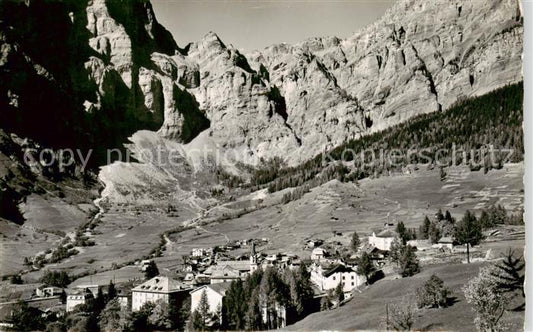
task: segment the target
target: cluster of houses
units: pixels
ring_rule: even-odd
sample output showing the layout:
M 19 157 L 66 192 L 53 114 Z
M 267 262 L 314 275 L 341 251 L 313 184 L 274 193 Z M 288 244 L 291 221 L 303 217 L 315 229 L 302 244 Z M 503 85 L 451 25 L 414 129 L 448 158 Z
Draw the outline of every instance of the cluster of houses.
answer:
M 264 244 L 269 240 L 263 239 L 261 240 L 250 240 L 240 241 L 233 245 L 223 247 L 211 248 L 196 248 L 192 249 L 190 257 L 185 258 L 185 263 L 182 270 L 185 274 L 183 281 L 192 286 L 201 286 L 205 284 L 213 284 L 217 283 L 230 282 L 237 279 L 243 279 L 249 274 L 258 269 L 264 269 L 268 267 L 287 268 L 299 268 L 301 261 L 298 256 L 292 254 L 282 253 L 267 255 L 255 252 L 256 243 Z M 226 252 L 231 249 L 242 249 L 245 245 L 250 248 L 250 252 L 249 256 L 243 255 L 236 257 L 230 257 Z
M 182 270 L 184 277 L 178 280 L 165 276 L 157 276 L 118 295 L 121 306 L 135 312 L 148 302 L 162 301 L 180 305 L 186 301 L 190 301 L 191 313 L 197 309 L 204 292 L 207 296 L 209 307 L 213 314 L 221 308 L 226 292 L 233 281 L 244 278 L 258 269 L 264 269 L 269 267 L 298 269 L 304 263 L 297 255 L 281 253 L 267 255 L 256 251 L 256 243 L 265 244 L 269 239 L 239 241 L 223 247 L 209 248 L 194 248 L 186 259 Z M 366 277 L 357 273 L 357 258 L 352 256 L 348 259 L 343 259 L 338 256 L 329 254 L 323 240 L 315 239 L 307 242 L 306 247 L 311 250 L 310 259 L 305 265 L 310 270 L 310 279 L 314 286 L 316 298 L 322 296 L 341 285 L 346 297 L 350 297 L 353 291 L 366 283 Z M 373 257 L 376 267 L 380 267 L 394 240 L 399 236 L 387 223 L 383 229 L 373 231 L 368 240 L 358 251 L 366 252 Z M 78 305 L 83 304 L 102 293 L 99 285 L 81 285 L 73 288 L 67 293 L 65 312 L 73 311 Z M 63 289 L 55 287 L 40 287 L 35 292 L 37 297 L 55 297 L 62 293 Z M 249 247 L 249 255 L 232 258 L 226 253 L 231 249 Z M 440 248 L 453 249 L 453 241 L 449 238 L 442 238 L 436 246 Z M 143 270 L 149 265 L 150 261 L 141 261 L 140 268 Z M 285 311 L 280 310 L 279 316 L 285 321 Z M 422 247 L 425 245 L 419 241 L 411 244 Z

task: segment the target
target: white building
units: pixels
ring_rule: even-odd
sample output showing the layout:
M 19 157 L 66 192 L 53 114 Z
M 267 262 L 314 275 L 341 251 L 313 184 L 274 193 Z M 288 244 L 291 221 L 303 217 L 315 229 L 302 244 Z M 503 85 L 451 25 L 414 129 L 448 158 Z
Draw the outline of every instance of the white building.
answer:
M 45 297 L 58 296 L 62 293 L 63 289 L 62 288 L 50 286 L 51 287 L 41 286 L 43 287 L 38 287 L 35 291 L 36 295 L 39 297 Z
M 191 252 L 191 256 L 194 257 L 198 257 L 211 256 L 213 253 L 213 249 L 211 248 L 193 248 Z
M 453 242 L 453 238 L 448 236 L 449 237 L 443 237 L 438 241 L 437 246 L 438 248 L 443 249 L 453 250 L 454 246 Z
M 207 268 L 204 272 L 211 279 L 210 283 L 212 284 L 226 282 L 230 282 L 237 279 L 244 279 L 245 277 L 259 268 L 258 260 L 258 256 L 255 250 L 255 243 L 252 241 L 249 260 L 238 260 L 218 261 L 216 265 L 213 265 Z
M 142 260 L 140 263 L 139 268 L 140 266 L 140 270 L 144 272 L 150 264 L 153 261 L 151 260 Z
M 218 283 L 206 285 L 197 288 L 190 292 L 191 300 L 191 314 L 195 311 L 200 303 L 202 295 L 205 291 L 209 307 L 209 311 L 212 313 L 216 313 L 218 309 L 222 309 L 223 298 L 225 297 L 226 292 L 229 288 L 231 284 L 230 282 L 224 282 L 222 283 Z
M 79 285 L 75 286 L 74 290 L 68 292 L 67 296 L 66 309 L 67 312 L 73 310 L 75 306 L 86 303 L 89 299 L 93 298 L 97 298 L 99 289 L 102 287 L 98 285 Z
M 250 273 L 251 273 L 255 272 L 258 268 L 258 256 L 255 249 L 255 243 L 252 239 L 250 255 L 249 259 L 250 269 Z
M 386 229 L 378 233 L 374 232 L 373 232 L 371 236 L 369 236 L 369 244 L 375 247 L 380 250 L 386 251 L 390 251 L 391 246 L 393 242 L 397 237 L 398 239 L 398 235 L 395 231 L 388 229 Z
M 417 248 L 418 251 L 424 251 L 432 248 L 432 245 L 430 240 L 426 239 L 419 239 L 417 240 L 411 240 L 407 241 L 407 245 L 411 246 L 412 247 Z
M 168 304 L 170 304 L 171 300 L 181 301 L 186 293 L 187 295 L 191 288 L 173 279 L 162 276 L 157 276 L 132 289 L 132 311 L 138 311 L 145 303 L 150 302 L 154 303 L 161 299 Z
M 123 309 L 130 310 L 131 308 L 131 294 L 118 294 L 117 297 L 119 303 L 121 308 Z
M 338 264 L 328 268 L 325 268 L 320 265 L 314 265 L 311 271 L 311 280 L 321 291 L 325 291 L 336 288 L 342 281 L 344 292 L 350 292 L 354 289 L 362 285 L 366 282 L 365 277 L 357 274 L 355 270 L 346 266 L 341 264 Z
M 76 306 L 84 304 L 90 299 L 93 299 L 94 297 L 92 293 L 89 289 L 76 289 L 68 294 L 67 293 L 66 306 L 66 312 L 70 312 L 73 311 Z
M 319 247 L 314 249 L 313 250 L 311 254 L 311 260 L 318 261 L 320 261 L 324 259 L 327 254 L 327 251 L 324 249 Z

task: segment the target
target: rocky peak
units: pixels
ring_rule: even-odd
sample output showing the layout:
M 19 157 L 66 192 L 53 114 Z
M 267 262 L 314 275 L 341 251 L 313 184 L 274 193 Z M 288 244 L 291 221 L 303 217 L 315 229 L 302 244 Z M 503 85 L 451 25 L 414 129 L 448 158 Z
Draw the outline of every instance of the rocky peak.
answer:
M 170 57 L 182 55 L 184 51 L 178 47 L 169 32 L 157 22 L 151 4 L 146 1 L 93 0 L 84 2 L 71 0 L 58 2 L 34 0 L 24 3 L 17 1 L 5 1 L 0 4 L 0 31 L 6 38 L 2 39 L 2 50 L 6 50 L 0 68 L 3 81 L 13 83 L 1 86 L 0 91 L 4 129 L 34 138 L 50 146 L 62 146 L 69 145 L 88 148 L 100 148 L 120 146 L 130 134 L 140 129 L 158 130 L 167 117 L 172 117 L 173 138 L 182 141 L 189 141 L 208 125 L 208 121 L 202 111 L 187 104 L 195 98 L 179 87 L 177 63 Z M 16 96 L 17 103 L 10 102 Z M 35 126 L 27 124 L 36 122 Z
M 91 0 L 84 3 L 72 0 L 57 3 L 35 0 L 26 5 L 14 1 L 2 2 L 3 53 L 0 64 L 3 80 L 17 82 L 8 88 L 1 87 L 1 100 L 7 115 L 6 129 L 30 135 L 39 129 L 19 125 L 36 117 L 56 128 L 63 119 L 78 125 L 72 138 L 86 132 L 88 137 L 99 137 L 100 131 L 113 132 L 114 139 L 105 145 L 116 145 L 138 128 L 157 130 L 160 135 L 181 142 L 193 141 L 202 130 L 208 129 L 209 144 L 216 142 L 217 148 L 237 152 L 239 162 L 280 157 L 290 164 L 296 164 L 314 156 L 325 148 L 332 147 L 352 138 L 389 127 L 418 114 L 447 109 L 458 100 L 486 93 L 503 85 L 521 80 L 522 20 L 519 2 L 515 0 L 451 1 L 400 0 L 389 9 L 381 19 L 345 39 L 318 36 L 293 45 L 277 44 L 246 56 L 230 45 L 225 45 L 214 32 L 207 33 L 201 40 L 181 49 L 167 31 L 157 21 L 150 3 L 146 1 Z M 50 93 L 36 98 L 32 86 L 44 86 Z M 38 111 L 43 105 L 54 114 L 40 116 Z M 68 65 L 59 65 L 50 54 L 55 54 Z M 48 138 L 52 134 L 40 131 L 36 138 Z M 30 27 L 40 27 L 36 34 Z
M 276 85 L 287 102 L 288 121 L 303 143 L 301 147 L 295 146 L 295 151 L 306 150 L 304 159 L 312 156 L 325 146 L 337 145 L 347 138 L 386 128 L 418 114 L 446 109 L 460 99 L 479 95 L 507 84 L 521 80 L 522 26 L 518 1 L 510 0 L 481 2 L 401 0 L 396 3 L 381 19 L 344 40 L 335 37 L 313 38 L 294 45 L 280 44 L 269 47 L 261 52 L 251 54 L 256 69 L 259 64 L 264 65 L 270 74 L 270 83 Z M 348 101 L 358 106 L 345 113 L 334 111 L 339 106 Z M 320 134 L 327 126 L 328 118 L 338 124 L 327 135 Z M 310 132 L 305 129 L 313 125 L 320 129 Z M 312 135 L 312 145 L 305 144 Z M 348 118 L 348 114 L 357 114 L 355 118 Z M 309 112 L 316 112 L 314 117 L 309 117 Z M 296 119 L 307 119 L 296 124 Z M 336 90 L 338 97 L 331 99 Z M 308 103 L 312 97 L 314 105 Z

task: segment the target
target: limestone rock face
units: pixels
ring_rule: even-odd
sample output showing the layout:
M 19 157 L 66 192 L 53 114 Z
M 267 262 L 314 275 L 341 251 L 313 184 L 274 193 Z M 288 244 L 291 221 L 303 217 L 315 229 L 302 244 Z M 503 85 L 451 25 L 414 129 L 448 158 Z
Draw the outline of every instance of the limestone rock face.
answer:
M 419 114 L 445 110 L 462 99 L 483 94 L 502 86 L 522 79 L 523 28 L 519 2 L 514 0 L 466 1 L 446 1 L 400 0 L 378 21 L 346 39 L 333 37 L 313 38 L 294 45 L 280 44 L 244 56 L 231 46 L 227 46 L 213 33 L 209 33 L 200 41 L 189 46 L 187 55 L 173 57 L 181 72 L 187 72 L 183 85 L 193 94 L 211 122 L 209 133 L 220 149 L 235 151 L 240 161 L 253 163 L 263 158 L 281 157 L 289 164 L 296 164 L 313 157 L 323 150 L 340 144 L 351 138 L 385 129 Z M 172 132 L 163 128 L 160 132 L 166 135 Z
M 14 1 L 2 2 L 0 33 L 0 69 L 3 82 L 13 82 L 0 87 L 4 129 L 54 145 L 65 141 L 65 134 L 75 142 L 116 146 L 141 128 L 155 131 L 166 139 L 202 146 L 202 142 L 210 142 L 207 148 L 232 153 L 237 161 L 255 165 L 261 158 L 280 157 L 293 166 L 349 139 L 387 128 L 419 114 L 444 110 L 459 100 L 481 94 L 522 79 L 523 25 L 519 2 L 515 0 L 463 1 L 399 0 L 382 18 L 346 39 L 333 37 L 313 38 L 294 45 L 279 44 L 245 55 L 232 45 L 225 45 L 215 33 L 209 33 L 201 40 L 180 49 L 171 36 L 157 21 L 149 1 L 92 0 L 85 3 L 72 0 L 54 4 L 41 0 L 22 2 Z M 110 141 L 101 142 L 102 131 L 113 136 Z M 37 119 L 40 126 L 27 126 L 29 119 Z
M 159 130 L 167 117 L 172 124 L 172 137 L 179 142 L 189 141 L 208 126 L 209 122 L 201 110 L 188 108 L 178 101 L 189 94 L 179 85 L 178 68 L 171 57 L 182 52 L 170 34 L 157 21 L 150 3 L 145 1 L 120 1 L 90 0 L 85 3 L 74 0 L 55 2 L 36 0 L 27 2 L 7 1 L 0 3 L 0 46 L 1 52 L 0 71 L 4 83 L 0 88 L 0 100 L 2 112 L 2 128 L 20 135 L 33 138 L 49 146 L 70 146 L 95 149 L 120 146 L 131 134 L 140 129 Z M 193 81 L 183 73 L 180 77 Z
M 302 140 L 302 145 L 292 147 L 297 152 L 293 156 L 305 159 L 319 152 L 321 147 L 340 144 L 346 138 L 384 129 L 418 114 L 447 109 L 459 100 L 483 94 L 502 86 L 522 79 L 523 28 L 519 2 L 514 0 L 468 1 L 440 1 L 400 0 L 378 21 L 343 41 L 335 37 L 310 39 L 295 45 L 275 45 L 249 55 L 255 67 L 263 64 L 270 73 L 271 84 L 278 86 L 287 103 L 288 123 Z

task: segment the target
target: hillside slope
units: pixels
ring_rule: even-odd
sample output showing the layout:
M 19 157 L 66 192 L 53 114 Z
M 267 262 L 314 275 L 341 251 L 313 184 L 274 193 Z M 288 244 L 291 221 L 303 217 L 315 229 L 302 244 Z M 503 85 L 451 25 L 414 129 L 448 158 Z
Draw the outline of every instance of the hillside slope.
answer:
M 461 288 L 472 278 L 477 275 L 479 269 L 484 263 L 473 263 L 468 265 L 462 264 L 450 264 L 430 266 L 419 274 L 412 277 L 394 280 L 382 280 L 359 293 L 355 294 L 353 299 L 339 309 L 312 314 L 301 321 L 287 328 L 292 331 L 311 330 L 327 330 L 334 326 L 336 330 L 342 331 L 365 330 L 384 330 L 386 326 L 386 304 L 392 305 L 402 303 L 410 296 L 433 274 L 438 276 L 452 292 L 453 303 L 450 307 L 442 309 L 423 309 L 416 313 L 414 320 L 414 330 L 423 330 L 470 331 L 476 331 L 474 323 L 474 313 L 470 305 L 466 302 Z M 523 326 L 523 320 L 524 312 L 516 312 L 508 311 L 503 318 L 508 330 L 521 330 Z

